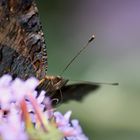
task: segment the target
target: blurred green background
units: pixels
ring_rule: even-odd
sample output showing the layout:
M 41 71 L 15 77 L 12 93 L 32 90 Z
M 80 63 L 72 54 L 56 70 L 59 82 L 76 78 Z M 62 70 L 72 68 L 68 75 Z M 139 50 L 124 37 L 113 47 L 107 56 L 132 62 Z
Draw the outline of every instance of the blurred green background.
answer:
M 48 74 L 59 75 L 69 61 L 87 41 L 93 33 L 96 35 L 96 39 L 94 43 L 82 53 L 63 75 L 73 80 L 79 80 L 105 82 L 117 82 L 121 83 L 118 87 L 102 85 L 100 89 L 94 92 L 88 96 L 80 103 L 72 101 L 67 104 L 62 105 L 58 108 L 64 112 L 68 110 L 73 110 L 73 118 L 79 119 L 86 135 L 92 140 L 140 140 L 140 74 L 139 76 L 140 69 L 139 58 L 140 60 L 140 1 L 138 0 L 66 0 L 58 0 L 60 1 L 52 0 L 37 0 L 39 8 L 41 21 L 45 35 L 48 53 L 48 57 L 49 67 Z

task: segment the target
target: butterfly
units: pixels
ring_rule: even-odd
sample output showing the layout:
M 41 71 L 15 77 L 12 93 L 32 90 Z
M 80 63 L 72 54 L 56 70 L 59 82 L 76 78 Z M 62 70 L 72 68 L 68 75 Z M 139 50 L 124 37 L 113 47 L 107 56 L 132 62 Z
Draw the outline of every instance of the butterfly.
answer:
M 40 80 L 40 85 L 36 88 L 39 90 L 45 90 L 48 95 L 52 98 L 56 98 L 60 99 L 60 92 L 62 93 L 63 101 L 64 102 L 71 100 L 76 100 L 80 101 L 91 91 L 99 88 L 99 84 L 85 83 L 67 84 L 69 80 L 64 78 L 60 76 L 50 76 L 46 75 L 48 66 L 47 57 L 47 49 L 44 38 L 44 35 L 42 31 L 42 27 L 40 22 L 38 13 L 38 9 L 34 0 L 0 0 L 0 76 L 7 73 L 13 76 L 13 78 L 19 77 L 25 80 L 30 77 L 34 76 Z

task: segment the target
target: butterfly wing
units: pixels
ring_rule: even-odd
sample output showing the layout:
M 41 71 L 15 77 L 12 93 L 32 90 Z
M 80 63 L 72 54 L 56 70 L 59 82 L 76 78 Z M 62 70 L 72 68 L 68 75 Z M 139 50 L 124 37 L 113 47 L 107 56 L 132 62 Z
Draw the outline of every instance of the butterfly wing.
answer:
M 1 76 L 6 73 L 8 73 L 16 77 L 17 76 L 23 79 L 27 79 L 28 77 L 33 76 L 37 77 L 38 79 L 42 79 L 46 75 L 47 67 L 47 53 L 43 35 L 42 28 L 40 23 L 38 14 L 38 10 L 35 4 L 34 0 L 0 0 L 0 76 Z
M 83 100 L 83 98 L 84 98 L 90 93 L 97 90 L 100 86 L 101 85 L 96 85 L 88 83 L 78 83 L 74 84 L 66 85 L 65 86 L 60 89 L 62 90 L 56 90 L 58 91 L 54 94 L 53 98 L 56 98 L 60 100 L 58 101 L 67 102 L 71 100 L 79 101 L 79 102 Z M 62 94 L 62 96 L 59 95 Z

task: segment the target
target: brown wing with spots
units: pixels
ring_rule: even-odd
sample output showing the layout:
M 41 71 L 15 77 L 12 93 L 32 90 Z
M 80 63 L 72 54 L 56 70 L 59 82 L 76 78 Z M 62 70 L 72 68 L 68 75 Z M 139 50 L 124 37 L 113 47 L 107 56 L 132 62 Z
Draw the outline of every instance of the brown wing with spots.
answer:
M 17 76 L 21 78 L 26 79 L 31 76 L 35 76 L 39 79 L 43 79 L 46 74 L 47 68 L 47 53 L 43 34 L 41 25 L 39 19 L 38 14 L 38 10 L 35 4 L 34 0 L 0 0 L 0 76 L 6 73 L 8 73 L 14 76 Z

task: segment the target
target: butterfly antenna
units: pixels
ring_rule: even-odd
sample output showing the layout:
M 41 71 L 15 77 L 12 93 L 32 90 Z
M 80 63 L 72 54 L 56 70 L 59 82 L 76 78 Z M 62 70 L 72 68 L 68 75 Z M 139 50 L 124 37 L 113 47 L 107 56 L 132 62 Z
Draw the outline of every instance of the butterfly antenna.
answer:
M 93 34 L 90 39 L 88 41 L 86 45 L 82 48 L 80 50 L 70 61 L 63 70 L 61 74 L 59 75 L 62 76 L 63 74 L 72 63 L 80 54 L 84 51 L 95 38 L 95 36 Z
M 113 83 L 101 82 L 87 82 L 87 83 L 95 85 L 107 85 L 118 86 L 120 84 L 116 82 L 117 83 Z M 84 82 L 85 82 L 85 81 L 84 80 Z

